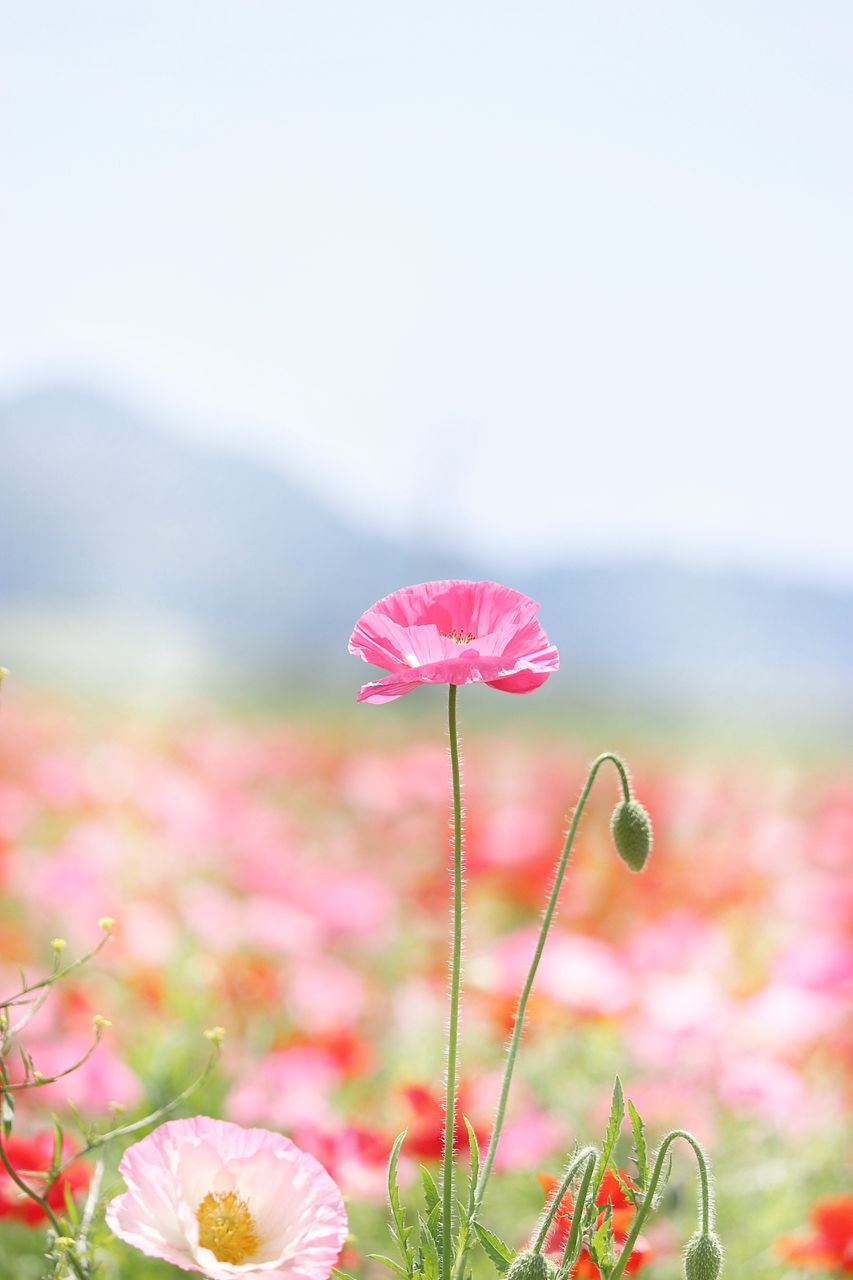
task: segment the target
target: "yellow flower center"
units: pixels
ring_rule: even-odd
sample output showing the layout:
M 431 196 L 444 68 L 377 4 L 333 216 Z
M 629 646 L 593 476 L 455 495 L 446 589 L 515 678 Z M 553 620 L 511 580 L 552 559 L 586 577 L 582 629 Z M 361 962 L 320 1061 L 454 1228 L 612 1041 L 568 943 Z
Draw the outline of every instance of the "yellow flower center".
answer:
M 441 633 L 444 638 L 449 638 L 455 643 L 460 646 L 469 644 L 477 638 L 473 633 L 465 632 L 458 630 L 454 630 L 446 633 Z
M 219 1193 L 209 1192 L 201 1202 L 196 1212 L 199 1229 L 199 1245 L 212 1251 L 218 1261 L 234 1264 L 241 1264 L 252 1259 L 260 1244 L 253 1216 L 246 1201 L 233 1192 Z

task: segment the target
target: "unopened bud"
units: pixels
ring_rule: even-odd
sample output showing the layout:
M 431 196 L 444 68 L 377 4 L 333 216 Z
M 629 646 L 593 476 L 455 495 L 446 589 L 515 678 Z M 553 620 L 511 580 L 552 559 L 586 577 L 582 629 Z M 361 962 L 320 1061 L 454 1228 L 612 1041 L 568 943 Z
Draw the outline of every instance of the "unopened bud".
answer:
M 506 1273 L 506 1280 L 551 1280 L 556 1270 L 553 1262 L 541 1253 L 527 1250 L 518 1254 L 510 1265 Z
M 93 1017 L 92 1024 L 95 1032 L 99 1034 L 112 1025 L 111 1021 L 99 1014 L 97 1014 Z
M 226 1034 L 224 1026 L 215 1026 L 205 1030 L 204 1035 L 217 1049 L 221 1046 Z
M 643 869 L 651 851 L 653 840 L 651 820 L 645 808 L 635 800 L 623 801 L 615 807 L 611 820 L 611 833 L 619 856 L 632 871 L 639 872 Z
M 55 1251 L 61 1254 L 67 1253 L 73 1250 L 75 1246 L 75 1242 L 72 1237 L 64 1236 L 58 1236 L 54 1242 L 54 1247 Z
M 722 1273 L 724 1256 L 720 1239 L 713 1233 L 696 1232 L 688 1243 L 684 1256 L 684 1280 L 717 1280 Z
M 107 934 L 111 934 L 115 926 L 115 921 L 112 917 L 104 916 L 99 919 L 98 924 L 100 929 Z
M 50 944 L 53 951 L 58 954 L 65 950 L 67 946 L 67 942 L 64 938 L 59 937 L 52 939 Z

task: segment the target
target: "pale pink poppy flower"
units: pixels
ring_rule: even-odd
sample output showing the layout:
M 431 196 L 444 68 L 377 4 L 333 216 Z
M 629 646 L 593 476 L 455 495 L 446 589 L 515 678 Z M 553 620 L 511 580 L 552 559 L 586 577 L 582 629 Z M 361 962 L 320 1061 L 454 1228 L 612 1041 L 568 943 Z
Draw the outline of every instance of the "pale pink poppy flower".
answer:
M 283 1136 L 263 1129 L 249 1129 L 202 1116 L 167 1122 L 126 1151 L 119 1168 L 129 1190 L 107 1206 L 107 1224 L 116 1236 L 145 1254 L 216 1280 L 228 1280 L 237 1275 L 263 1276 L 271 1280 L 327 1280 L 348 1232 L 341 1192 L 320 1163 Z
M 538 604 L 519 592 L 493 582 L 442 580 L 404 588 L 380 600 L 359 618 L 349 642 L 349 652 L 392 673 L 385 678 L 362 686 L 357 701 L 380 703 L 391 701 L 426 683 L 459 685 L 481 681 L 502 691 L 519 694 L 533 692 L 559 667 L 559 656 L 536 619 Z

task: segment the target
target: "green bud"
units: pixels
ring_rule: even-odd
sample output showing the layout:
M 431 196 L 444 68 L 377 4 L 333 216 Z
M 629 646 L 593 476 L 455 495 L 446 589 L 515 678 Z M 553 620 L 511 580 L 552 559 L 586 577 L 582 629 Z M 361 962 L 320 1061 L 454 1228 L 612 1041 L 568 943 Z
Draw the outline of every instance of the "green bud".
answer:
M 650 817 L 645 808 L 634 799 L 619 803 L 613 812 L 611 820 L 611 833 L 619 856 L 632 871 L 640 872 L 644 867 L 652 848 L 653 837 Z
M 705 1234 L 697 1231 L 688 1243 L 684 1256 L 684 1280 L 717 1280 L 722 1272 L 724 1255 L 720 1239 L 713 1233 Z
M 529 1249 L 518 1254 L 509 1267 L 506 1273 L 506 1280 L 552 1280 L 556 1270 L 553 1262 L 542 1254 Z

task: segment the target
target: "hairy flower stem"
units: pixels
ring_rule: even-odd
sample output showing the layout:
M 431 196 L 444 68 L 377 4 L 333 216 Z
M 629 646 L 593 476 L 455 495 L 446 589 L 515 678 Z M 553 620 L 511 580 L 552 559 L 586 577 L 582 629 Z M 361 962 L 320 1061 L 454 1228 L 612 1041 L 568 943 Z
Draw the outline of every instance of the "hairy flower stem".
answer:
M 547 938 L 556 910 L 558 900 L 573 844 L 585 806 L 599 769 L 606 761 L 613 763 L 619 774 L 625 801 L 632 797 L 625 764 L 615 755 L 608 752 L 600 755 L 593 763 L 575 809 L 555 873 L 553 884 L 545 909 L 533 958 L 519 998 L 507 1054 L 499 1099 L 489 1147 L 480 1172 L 474 1206 L 475 1219 L 482 1203 L 504 1121 L 509 1092 L 524 1024 L 526 1008 Z
M 635 1243 L 654 1201 L 656 1190 L 662 1174 L 665 1158 L 669 1149 L 679 1137 L 689 1144 L 697 1160 L 700 1184 L 699 1222 L 702 1233 L 707 1235 L 713 1225 L 714 1211 L 707 1160 L 697 1140 L 687 1131 L 675 1130 L 667 1134 L 660 1144 L 646 1194 L 637 1212 L 616 1264 L 608 1275 L 607 1280 L 620 1280 L 631 1255 Z
M 463 846 L 459 746 L 456 709 L 457 686 L 449 684 L 448 712 L 453 801 L 453 862 L 452 887 L 453 903 L 447 1062 L 445 1116 L 442 1162 L 442 1276 L 447 1280 L 451 1273 L 454 1184 L 454 1139 L 455 1133 L 462 942 L 463 888 Z
M 596 1148 L 586 1147 L 568 1163 L 562 1182 L 547 1206 L 542 1218 L 533 1247 L 533 1252 L 537 1253 L 541 1252 L 554 1219 L 581 1164 L 586 1160 L 587 1164 L 585 1183 L 588 1186 L 598 1155 Z M 575 1208 L 575 1217 L 579 1220 L 582 1215 L 583 1204 L 586 1190 Z

